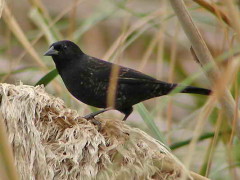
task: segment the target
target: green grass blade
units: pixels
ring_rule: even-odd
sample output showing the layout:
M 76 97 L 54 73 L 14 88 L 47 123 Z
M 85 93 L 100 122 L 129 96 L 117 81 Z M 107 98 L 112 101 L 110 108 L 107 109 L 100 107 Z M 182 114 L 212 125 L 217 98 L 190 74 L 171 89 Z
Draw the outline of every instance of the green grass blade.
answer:
M 174 150 L 187 145 L 191 142 L 192 139 L 187 139 L 189 140 L 186 140 L 172 144 L 171 146 L 170 144 L 170 149 L 173 150 Z M 216 133 L 212 132 L 208 132 L 210 133 L 206 133 L 200 136 L 198 140 L 198 142 L 202 141 L 206 139 L 208 139 L 214 137 L 214 134 Z M 219 133 L 219 135 L 221 135 L 224 133 Z
M 157 139 L 163 143 L 166 144 L 166 141 L 164 136 L 158 128 L 149 112 L 148 111 L 142 103 L 140 103 L 136 105 L 138 111 L 144 121 L 149 128 L 154 134 L 156 138 Z
M 40 79 L 35 85 L 35 86 L 39 85 L 43 85 L 42 84 L 45 86 L 46 86 L 58 75 L 58 71 L 55 69 L 54 69 Z

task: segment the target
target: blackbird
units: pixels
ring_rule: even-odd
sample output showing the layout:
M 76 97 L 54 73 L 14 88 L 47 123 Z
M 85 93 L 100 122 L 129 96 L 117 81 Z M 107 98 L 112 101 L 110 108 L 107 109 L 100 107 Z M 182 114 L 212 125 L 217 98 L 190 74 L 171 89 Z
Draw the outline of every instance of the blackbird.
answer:
M 186 86 L 160 81 L 154 78 L 135 70 L 105 61 L 85 54 L 76 44 L 68 40 L 62 40 L 64 41 L 59 41 L 52 44 L 49 49 L 44 55 L 47 56 L 51 56 L 56 66 L 56 68 L 69 92 L 77 99 L 89 105 L 100 108 L 104 108 L 103 110 L 95 112 L 85 116 L 86 119 L 90 119 L 99 114 L 110 109 L 116 109 L 125 115 L 123 120 L 126 120 L 133 110 L 133 105 L 148 99 L 169 94 L 172 90 L 178 86 L 182 87 L 181 93 L 189 93 L 207 95 L 211 94 L 211 90 L 190 86 Z M 111 74 L 113 67 L 117 67 L 118 71 L 116 89 L 114 107 L 108 107 L 107 100 L 109 92 L 109 86 L 111 78 Z

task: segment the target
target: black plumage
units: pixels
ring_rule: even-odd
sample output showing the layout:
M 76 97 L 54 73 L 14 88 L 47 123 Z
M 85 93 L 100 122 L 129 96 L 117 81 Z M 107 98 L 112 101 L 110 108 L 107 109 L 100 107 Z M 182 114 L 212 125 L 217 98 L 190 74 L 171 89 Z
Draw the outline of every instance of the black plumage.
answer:
M 78 46 L 72 42 L 67 40 L 66 40 L 53 43 L 45 54 L 45 56 L 52 56 L 54 63 L 55 61 L 56 68 L 62 78 L 65 85 L 71 94 L 80 101 L 89 105 L 100 108 L 106 108 L 103 110 L 86 116 L 87 119 L 92 118 L 96 115 L 109 109 L 107 102 L 110 78 L 113 67 L 117 67 L 118 71 L 115 99 L 115 106 L 110 108 L 115 109 L 125 114 L 124 121 L 130 115 L 133 110 L 132 106 L 142 101 L 170 93 L 175 87 L 181 85 L 163 82 L 140 72 L 132 69 L 114 64 L 88 55 L 82 52 Z M 190 86 L 183 86 L 181 92 L 184 93 L 190 93 L 206 95 L 210 94 L 212 90 Z

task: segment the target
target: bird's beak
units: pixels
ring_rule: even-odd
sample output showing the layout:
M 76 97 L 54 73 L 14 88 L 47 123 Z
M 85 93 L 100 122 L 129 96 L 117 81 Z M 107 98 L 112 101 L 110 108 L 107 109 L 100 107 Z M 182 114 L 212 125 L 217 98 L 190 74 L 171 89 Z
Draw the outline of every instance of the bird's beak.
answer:
M 47 52 L 45 52 L 44 56 L 49 56 L 58 55 L 59 53 L 59 51 L 55 50 L 53 46 L 52 47 L 51 46 Z

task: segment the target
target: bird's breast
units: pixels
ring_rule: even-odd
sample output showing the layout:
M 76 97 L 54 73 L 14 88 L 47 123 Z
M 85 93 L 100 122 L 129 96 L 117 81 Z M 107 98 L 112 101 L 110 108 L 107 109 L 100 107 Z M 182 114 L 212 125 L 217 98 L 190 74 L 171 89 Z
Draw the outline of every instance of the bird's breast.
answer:
M 68 91 L 76 98 L 82 102 L 89 105 L 102 108 L 106 107 L 106 93 L 108 85 L 106 82 L 102 82 L 92 77 L 90 73 L 87 75 L 84 73 L 79 72 L 77 73 L 71 72 L 69 73 L 64 73 L 60 74 Z

